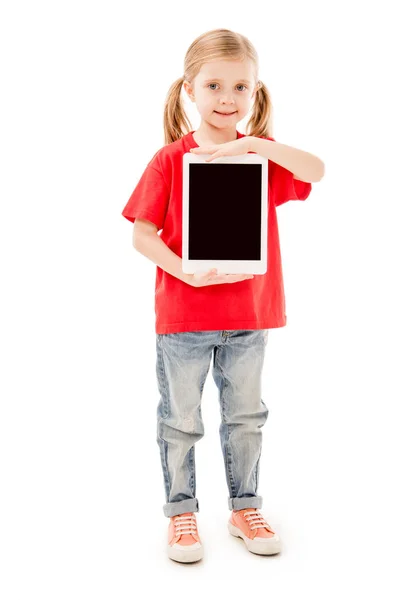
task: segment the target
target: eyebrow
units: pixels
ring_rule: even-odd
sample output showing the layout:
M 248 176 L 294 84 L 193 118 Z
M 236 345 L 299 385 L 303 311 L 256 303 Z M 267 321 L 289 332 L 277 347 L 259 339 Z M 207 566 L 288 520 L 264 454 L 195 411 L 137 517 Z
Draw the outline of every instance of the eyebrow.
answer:
M 204 81 L 204 83 L 212 82 L 217 81 L 221 82 L 222 81 L 224 80 L 216 78 L 212 78 Z M 240 79 L 237 81 L 242 81 L 246 83 L 251 84 L 251 82 L 249 80 L 245 79 Z

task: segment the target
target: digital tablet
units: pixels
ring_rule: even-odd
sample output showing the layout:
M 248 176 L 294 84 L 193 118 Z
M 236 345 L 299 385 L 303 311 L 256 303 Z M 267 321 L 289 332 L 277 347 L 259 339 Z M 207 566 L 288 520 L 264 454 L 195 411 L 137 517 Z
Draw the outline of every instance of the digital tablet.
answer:
M 190 274 L 215 268 L 221 273 L 232 274 L 238 273 L 265 274 L 267 270 L 268 222 L 268 160 L 256 153 L 221 157 L 205 162 L 209 154 L 192 154 L 190 152 L 183 155 L 182 210 L 182 268 L 184 273 Z

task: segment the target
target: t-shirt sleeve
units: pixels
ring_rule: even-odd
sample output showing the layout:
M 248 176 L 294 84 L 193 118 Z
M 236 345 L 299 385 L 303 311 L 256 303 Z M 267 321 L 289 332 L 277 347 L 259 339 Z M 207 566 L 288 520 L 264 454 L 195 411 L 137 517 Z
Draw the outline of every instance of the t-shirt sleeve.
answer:
M 153 159 L 147 166 L 131 195 L 121 214 L 133 224 L 137 218 L 142 218 L 148 220 L 157 226 L 157 231 L 163 229 L 170 196 L 170 191 L 163 174 L 160 169 L 155 166 L 155 162 Z
M 271 191 L 274 201 L 276 207 L 290 200 L 305 200 L 309 195 L 312 189 L 311 183 L 295 179 L 292 172 L 277 163 L 270 160 L 268 162 L 269 179 Z M 277 141 L 273 138 L 266 138 L 275 141 Z

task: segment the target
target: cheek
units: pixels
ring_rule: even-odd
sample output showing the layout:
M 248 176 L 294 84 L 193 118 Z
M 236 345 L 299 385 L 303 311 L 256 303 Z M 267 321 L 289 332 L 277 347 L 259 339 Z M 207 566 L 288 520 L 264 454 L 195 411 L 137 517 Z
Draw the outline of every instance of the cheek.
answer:
M 213 112 L 215 105 L 214 103 L 207 100 L 202 103 L 200 107 L 203 112 L 206 113 L 213 113 Z
M 212 100 L 211 102 L 209 98 L 201 97 L 201 96 L 196 98 L 197 102 L 197 105 L 200 110 L 209 110 L 212 105 Z

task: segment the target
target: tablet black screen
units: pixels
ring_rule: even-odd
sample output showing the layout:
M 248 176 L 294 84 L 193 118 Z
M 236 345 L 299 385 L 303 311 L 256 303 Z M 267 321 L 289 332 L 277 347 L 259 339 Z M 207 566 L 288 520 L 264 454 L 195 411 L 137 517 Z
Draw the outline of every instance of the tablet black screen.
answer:
M 189 234 L 188 259 L 193 260 L 232 260 L 237 261 L 260 260 L 261 252 L 262 164 L 222 163 L 189 163 Z

